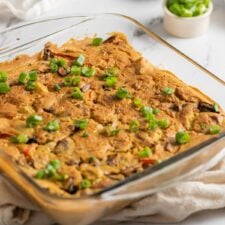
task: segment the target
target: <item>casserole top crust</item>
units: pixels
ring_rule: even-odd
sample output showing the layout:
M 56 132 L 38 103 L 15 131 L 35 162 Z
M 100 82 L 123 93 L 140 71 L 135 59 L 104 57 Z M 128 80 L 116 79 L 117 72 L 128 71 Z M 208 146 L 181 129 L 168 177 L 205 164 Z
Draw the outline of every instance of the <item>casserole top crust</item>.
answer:
M 26 173 L 35 178 L 38 183 L 51 192 L 61 195 L 80 196 L 90 194 L 115 183 L 134 173 L 140 172 L 147 167 L 152 166 L 174 155 L 200 143 L 223 131 L 225 126 L 224 113 L 216 103 L 198 90 L 185 84 L 169 71 L 162 70 L 152 65 L 130 46 L 126 37 L 120 33 L 114 33 L 104 41 L 100 38 L 86 38 L 82 40 L 71 39 L 60 47 L 48 42 L 43 51 L 32 56 L 20 55 L 10 62 L 0 62 L 0 148 L 7 152 L 12 158 Z

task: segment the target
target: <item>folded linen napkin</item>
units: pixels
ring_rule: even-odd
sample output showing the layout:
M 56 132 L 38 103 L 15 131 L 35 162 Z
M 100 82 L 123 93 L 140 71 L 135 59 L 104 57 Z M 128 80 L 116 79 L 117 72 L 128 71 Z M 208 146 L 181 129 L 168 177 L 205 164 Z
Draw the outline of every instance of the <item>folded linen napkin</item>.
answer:
M 196 176 L 191 179 L 181 182 L 174 187 L 169 188 L 166 190 L 147 197 L 134 203 L 117 214 L 104 218 L 94 225 L 117 225 L 122 224 L 124 225 L 132 223 L 144 224 L 159 223 L 172 223 L 182 221 L 190 215 L 201 210 L 212 209 L 216 209 L 225 207 L 225 157 L 223 160 L 210 170 L 203 173 L 203 174 Z M 0 225 L 53 225 L 54 223 L 51 219 L 25 198 L 18 192 L 10 187 L 1 177 L 0 180 Z
M 59 2 L 59 0 L 55 1 L 57 0 L 0 0 L 0 10 L 1 14 L 3 11 L 11 12 L 12 15 L 21 20 L 24 20 L 33 19 L 39 16 L 43 13 L 49 10 Z

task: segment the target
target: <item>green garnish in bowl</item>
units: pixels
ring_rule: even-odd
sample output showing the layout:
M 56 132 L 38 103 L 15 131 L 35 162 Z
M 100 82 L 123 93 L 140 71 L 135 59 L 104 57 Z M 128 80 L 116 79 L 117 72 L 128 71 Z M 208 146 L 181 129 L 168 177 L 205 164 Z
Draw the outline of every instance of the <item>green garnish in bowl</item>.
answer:
M 176 15 L 180 17 L 193 17 L 200 16 L 207 12 L 208 8 L 209 10 L 209 5 L 211 4 L 211 0 L 168 0 L 167 3 L 167 7 L 169 10 L 171 12 Z

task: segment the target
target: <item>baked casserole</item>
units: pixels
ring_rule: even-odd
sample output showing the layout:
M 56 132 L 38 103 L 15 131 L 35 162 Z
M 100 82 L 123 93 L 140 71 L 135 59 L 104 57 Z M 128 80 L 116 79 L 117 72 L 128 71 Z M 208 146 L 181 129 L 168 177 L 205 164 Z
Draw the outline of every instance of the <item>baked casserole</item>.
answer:
M 75 197 L 91 194 L 116 183 L 135 173 L 140 172 L 196 145 L 224 131 L 225 126 L 224 113 L 218 104 L 195 88 L 189 86 L 180 80 L 170 72 L 156 67 L 145 60 L 129 43 L 125 35 L 121 33 L 113 33 L 108 39 L 104 40 L 99 37 L 88 37 L 82 40 L 72 39 L 60 46 L 51 43 L 47 43 L 42 51 L 32 56 L 20 55 L 11 61 L 0 63 L 0 148 L 7 152 L 11 157 L 25 172 L 31 176 L 44 188 L 55 194 Z

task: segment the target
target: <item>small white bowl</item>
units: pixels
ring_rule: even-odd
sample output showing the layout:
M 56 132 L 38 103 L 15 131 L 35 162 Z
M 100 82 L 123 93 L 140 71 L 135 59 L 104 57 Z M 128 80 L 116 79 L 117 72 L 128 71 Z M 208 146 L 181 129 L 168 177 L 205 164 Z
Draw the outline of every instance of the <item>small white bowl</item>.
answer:
M 207 30 L 209 25 L 210 19 L 211 14 L 213 10 L 213 5 L 212 3 L 210 4 L 207 12 L 202 15 L 194 17 L 179 17 L 174 14 L 168 10 L 167 5 L 167 0 L 164 0 L 163 6 L 164 12 L 164 26 L 166 31 L 171 34 L 177 37 L 186 38 L 190 38 L 199 36 L 204 34 Z

